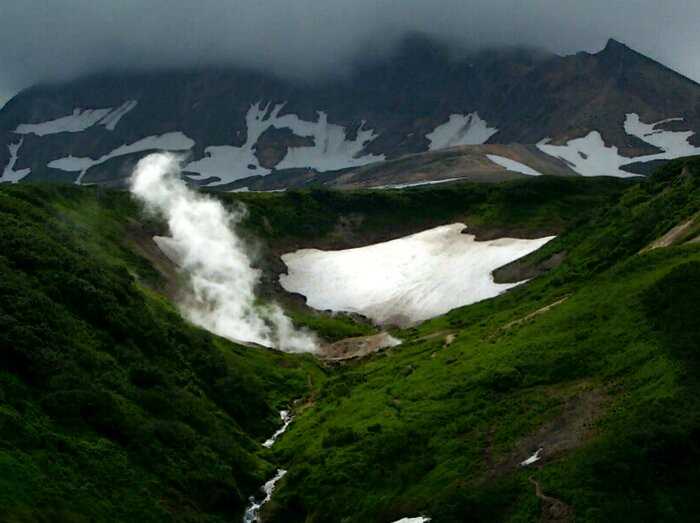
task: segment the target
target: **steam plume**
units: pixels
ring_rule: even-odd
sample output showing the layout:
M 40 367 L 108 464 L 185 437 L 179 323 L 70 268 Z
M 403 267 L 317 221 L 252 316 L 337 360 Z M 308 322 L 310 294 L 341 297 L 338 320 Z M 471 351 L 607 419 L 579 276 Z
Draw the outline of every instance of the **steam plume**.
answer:
M 147 156 L 138 163 L 131 178 L 131 192 L 151 210 L 167 219 L 171 237 L 158 239 L 161 248 L 178 263 L 188 280 L 189 293 L 179 304 L 182 314 L 192 322 L 212 332 L 235 341 L 247 341 L 292 352 L 315 351 L 317 343 L 312 333 L 297 330 L 278 305 L 262 305 L 257 303 L 254 292 L 260 278 L 260 272 L 252 267 L 246 246 L 234 229 L 246 213 L 242 207 L 230 212 L 218 201 L 190 189 L 180 177 L 179 158 L 171 154 L 159 153 Z

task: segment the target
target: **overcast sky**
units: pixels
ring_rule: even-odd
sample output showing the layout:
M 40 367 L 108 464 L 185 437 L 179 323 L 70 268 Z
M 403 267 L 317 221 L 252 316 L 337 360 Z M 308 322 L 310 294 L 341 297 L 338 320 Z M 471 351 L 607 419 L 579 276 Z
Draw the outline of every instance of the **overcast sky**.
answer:
M 141 68 L 227 64 L 240 64 L 268 69 L 284 75 L 315 76 L 342 71 L 358 53 L 387 53 L 407 31 L 420 31 L 450 39 L 466 47 L 491 46 L 495 44 L 526 44 L 565 54 L 582 50 L 598 51 L 611 36 L 700 82 L 700 0 L 20 0 L 0 0 L 0 101 L 35 82 L 63 80 L 84 73 L 108 69 Z

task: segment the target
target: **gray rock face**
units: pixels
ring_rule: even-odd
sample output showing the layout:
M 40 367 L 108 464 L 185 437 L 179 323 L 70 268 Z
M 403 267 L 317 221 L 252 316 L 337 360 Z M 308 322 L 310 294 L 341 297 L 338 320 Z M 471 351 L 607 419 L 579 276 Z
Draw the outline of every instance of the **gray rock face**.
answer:
M 407 38 L 396 56 L 382 63 L 358 66 L 350 76 L 309 85 L 291 83 L 266 74 L 240 69 L 206 70 L 93 76 L 62 85 L 36 86 L 20 93 L 0 111 L 0 182 L 20 178 L 16 173 L 30 171 L 22 180 L 35 179 L 115 185 L 123 184 L 133 163 L 149 151 L 167 149 L 182 152 L 186 171 L 194 183 L 225 189 L 241 187 L 268 189 L 319 183 L 330 184 L 340 176 L 373 165 L 373 178 L 381 179 L 381 161 L 427 152 L 436 133 L 445 143 L 473 148 L 469 154 L 478 156 L 480 144 L 520 144 L 532 146 L 546 140 L 557 146 L 598 131 L 604 147 L 615 147 L 620 158 L 652 157 L 665 151 L 625 130 L 628 114 L 636 114 L 644 124 L 659 122 L 659 130 L 678 133 L 689 132 L 687 146 L 700 146 L 700 100 L 700 85 L 613 40 L 598 54 L 581 53 L 564 57 L 519 49 L 490 51 L 456 60 L 439 44 L 416 35 Z M 533 157 L 538 166 L 556 163 L 553 174 L 585 174 L 568 160 L 538 158 L 538 150 L 524 156 L 519 148 L 509 158 L 516 160 Z M 11 171 L 8 145 L 23 141 Z M 490 172 L 479 159 L 480 175 Z

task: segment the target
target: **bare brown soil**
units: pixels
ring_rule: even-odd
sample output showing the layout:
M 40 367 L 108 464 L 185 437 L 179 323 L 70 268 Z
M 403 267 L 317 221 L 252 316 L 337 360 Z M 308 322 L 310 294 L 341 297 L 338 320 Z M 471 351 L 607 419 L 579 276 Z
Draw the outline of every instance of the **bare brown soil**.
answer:
M 542 449 L 539 460 L 528 466 L 539 468 L 564 453 L 581 446 L 595 434 L 595 423 L 601 416 L 609 399 L 606 393 L 598 388 L 593 388 L 582 382 L 571 397 L 564 402 L 561 413 L 529 435 L 518 442 L 508 455 L 498 461 L 494 461 L 490 469 L 489 475 L 493 477 L 506 473 L 521 466 L 521 462 L 534 454 L 538 449 Z M 485 450 L 489 456 L 493 456 L 493 449 Z
M 125 239 L 126 244 L 139 254 L 148 260 L 159 274 L 162 276 L 163 282 L 162 286 L 154 289 L 164 295 L 171 300 L 176 300 L 181 282 L 179 273 L 175 265 L 161 250 L 152 238 L 160 231 L 150 230 L 141 223 L 136 221 L 128 223 Z
M 340 362 L 365 357 L 393 345 L 391 336 L 385 332 L 374 335 L 348 338 L 323 346 L 318 354 L 318 357 L 329 362 Z
M 686 221 L 675 226 L 666 233 L 652 242 L 641 250 L 639 254 L 659 248 L 668 247 L 677 244 L 682 243 L 692 231 L 700 219 L 700 212 Z M 692 242 L 695 240 L 689 240 Z
M 556 498 L 544 494 L 540 483 L 530 476 L 529 481 L 535 486 L 535 496 L 540 500 L 542 513 L 540 521 L 545 522 L 567 522 L 574 521 L 574 513 L 573 508 Z
M 512 321 L 501 327 L 505 330 L 524 323 L 540 315 L 565 302 L 570 296 L 566 296 L 562 298 L 531 313 L 530 313 L 523 317 Z
M 496 283 L 515 283 L 534 278 L 543 274 L 559 266 L 566 259 L 567 251 L 561 251 L 540 262 L 533 262 L 530 255 L 519 259 L 497 269 L 493 273 L 493 278 Z M 547 233 L 541 235 L 543 236 L 547 234 Z
M 488 154 L 501 156 L 526 165 L 543 174 L 566 176 L 578 175 L 564 162 L 543 153 L 535 146 L 516 144 L 486 144 L 458 146 L 447 149 L 406 155 L 393 160 L 349 170 L 336 177 L 329 185 L 344 188 L 356 188 L 446 180 L 456 178 L 463 180 L 494 183 L 527 176 L 521 173 L 510 171 L 488 159 Z

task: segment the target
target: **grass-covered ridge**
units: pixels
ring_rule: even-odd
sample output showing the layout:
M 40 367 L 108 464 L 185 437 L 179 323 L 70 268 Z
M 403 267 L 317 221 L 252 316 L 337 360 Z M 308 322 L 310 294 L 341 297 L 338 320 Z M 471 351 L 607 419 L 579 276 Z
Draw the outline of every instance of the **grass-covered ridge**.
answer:
M 503 296 L 460 309 L 400 334 L 406 343 L 368 361 L 336 371 L 275 450 L 290 471 L 267 513 L 275 521 L 388 521 L 427 512 L 437 522 L 482 521 L 537 521 L 559 499 L 558 512 L 575 521 L 694 521 L 700 508 L 696 493 L 700 483 L 700 383 L 696 377 L 700 342 L 700 244 L 696 241 L 637 254 L 652 241 L 700 210 L 700 159 L 674 161 L 648 181 L 632 186 L 613 204 L 598 211 L 548 245 L 549 251 L 567 250 L 567 260 L 551 273 Z M 541 466 L 525 469 L 517 465 L 541 446 L 545 448 Z M 549 501 L 538 500 L 532 480 L 537 482 Z
M 292 190 L 281 193 L 233 193 L 217 195 L 225 202 L 241 201 L 245 204 L 249 212 L 245 227 L 273 247 L 286 248 L 310 245 L 317 247 L 344 248 L 398 237 L 455 221 L 464 221 L 478 237 L 495 237 L 506 234 L 522 237 L 544 236 L 558 233 L 576 223 L 617 197 L 623 190 L 636 182 L 614 178 L 571 178 L 544 176 L 494 184 L 460 183 L 395 190 L 335 191 L 316 189 L 306 191 Z

